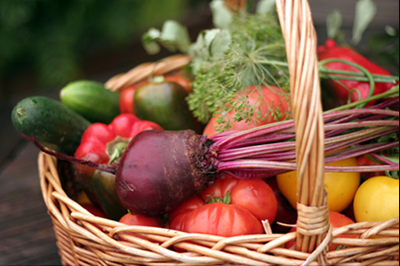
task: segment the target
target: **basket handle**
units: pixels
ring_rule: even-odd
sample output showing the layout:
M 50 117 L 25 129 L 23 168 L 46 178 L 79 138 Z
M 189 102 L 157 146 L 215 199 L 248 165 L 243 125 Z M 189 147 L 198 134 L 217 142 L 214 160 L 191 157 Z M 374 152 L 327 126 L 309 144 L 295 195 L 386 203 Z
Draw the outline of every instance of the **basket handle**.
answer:
M 312 19 L 310 8 L 307 0 L 276 0 L 277 10 L 285 42 L 290 75 L 290 84 L 293 118 L 295 122 L 297 166 L 297 184 L 298 205 L 297 240 L 296 249 L 305 252 L 313 252 L 321 243 L 325 237 L 332 237 L 327 233 L 330 228 L 329 211 L 326 200 L 326 193 L 324 189 L 324 135 L 318 66 L 316 53 L 317 45 L 317 39 Z M 330 239 L 324 241 L 324 245 L 328 244 Z M 318 260 L 323 260 L 323 253 Z M 323 246 L 322 250 L 327 250 Z
M 180 69 L 186 65 L 190 63 L 190 56 L 185 54 L 175 54 L 177 55 L 172 55 L 161 60 L 153 63 L 144 63 L 139 65 L 125 73 L 115 75 L 105 82 L 105 87 L 112 91 L 119 91 L 126 87 L 137 83 L 146 79 L 151 76 L 161 75 Z

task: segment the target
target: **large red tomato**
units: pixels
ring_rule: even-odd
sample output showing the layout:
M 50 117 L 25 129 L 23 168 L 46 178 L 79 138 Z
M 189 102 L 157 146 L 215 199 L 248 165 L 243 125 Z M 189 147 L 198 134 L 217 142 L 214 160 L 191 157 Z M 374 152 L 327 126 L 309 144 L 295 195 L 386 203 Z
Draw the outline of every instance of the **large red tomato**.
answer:
M 192 233 L 200 233 L 218 235 L 226 237 L 249 234 L 259 234 L 263 233 L 263 229 L 261 221 L 267 219 L 272 223 L 276 216 L 277 208 L 277 202 L 273 190 L 261 179 L 241 180 L 226 176 L 215 181 L 215 186 L 210 186 L 199 195 L 195 196 L 181 204 L 168 215 L 171 229 Z
M 251 105 L 257 105 L 261 104 L 260 109 L 262 115 L 265 119 L 262 121 L 259 119 L 257 119 L 257 109 L 254 113 L 253 118 L 251 122 L 247 122 L 243 120 L 239 122 L 233 122 L 230 130 L 244 130 L 285 119 L 289 114 L 289 99 L 286 99 L 284 92 L 280 88 L 271 85 L 269 88 L 264 86 L 261 87 L 262 97 L 262 102 L 258 101 L 260 97 L 260 91 L 256 89 L 256 85 L 248 88 L 248 103 Z M 207 134 L 209 138 L 217 133 L 214 126 L 218 124 L 216 121 L 220 115 L 219 113 L 216 117 L 212 117 L 206 126 L 202 135 Z M 226 114 L 227 118 L 232 122 L 236 113 L 235 111 L 231 111 Z M 238 94 L 234 99 L 234 100 L 241 96 Z M 256 120 L 259 122 L 255 125 Z

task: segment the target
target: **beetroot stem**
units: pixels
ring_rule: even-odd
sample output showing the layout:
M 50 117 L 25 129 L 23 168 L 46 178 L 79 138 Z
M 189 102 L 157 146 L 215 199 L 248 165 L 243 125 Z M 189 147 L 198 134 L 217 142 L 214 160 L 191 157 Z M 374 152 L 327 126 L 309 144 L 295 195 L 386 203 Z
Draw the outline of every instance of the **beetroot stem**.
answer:
M 43 146 L 38 142 L 36 140 L 33 136 L 28 136 L 22 133 L 20 133 L 23 137 L 29 140 L 35 144 L 40 150 L 61 160 L 67 161 L 72 163 L 76 163 L 88 166 L 94 168 L 98 170 L 107 172 L 113 174 L 117 173 L 116 172 L 116 167 L 110 166 L 112 165 L 98 164 L 91 161 L 83 160 L 67 155 L 55 152 L 46 148 Z
M 263 155 L 271 155 L 267 158 L 272 160 L 271 156 L 278 158 L 282 156 L 290 156 L 288 159 L 294 159 L 294 152 L 290 152 L 291 156 L 286 154 L 283 152 L 292 151 L 295 149 L 295 144 L 294 140 L 289 142 L 281 142 L 264 144 L 255 146 L 226 149 L 221 150 L 218 154 L 218 161 L 228 161 L 246 158 L 252 158 L 256 157 L 260 158 L 264 158 Z M 378 128 L 370 128 L 363 130 L 325 139 L 325 152 L 329 152 L 343 148 L 389 134 L 397 131 L 397 128 L 384 128 L 380 127 Z M 280 158 L 281 162 L 284 159 Z
M 232 161 L 218 164 L 218 168 L 220 172 L 225 171 L 251 171 L 258 170 L 271 171 L 284 170 L 293 171 L 297 169 L 295 162 L 278 162 L 255 160 L 239 160 L 237 161 Z M 379 171 L 398 170 L 398 164 L 394 165 L 384 165 L 362 166 L 335 166 L 325 165 L 325 172 L 366 172 Z
M 241 178 L 249 178 L 274 172 L 296 170 L 296 159 L 295 124 L 293 120 L 288 120 L 269 124 L 243 131 L 227 132 L 215 135 L 212 139 L 214 143 L 210 146 L 209 153 L 213 161 L 214 167 L 221 171 L 232 173 Z M 398 132 L 399 123 L 398 118 L 400 112 L 396 111 L 383 109 L 398 105 L 399 99 L 387 99 L 373 107 L 366 107 L 362 109 L 354 109 L 323 113 L 325 136 L 325 153 L 336 152 L 327 156 L 325 162 L 332 162 L 385 150 L 398 146 L 399 142 L 366 144 L 359 145 L 389 134 Z M 326 166 L 324 171 L 333 172 L 360 172 L 379 171 L 398 170 L 399 164 L 382 160 L 386 165 L 339 167 L 341 166 Z

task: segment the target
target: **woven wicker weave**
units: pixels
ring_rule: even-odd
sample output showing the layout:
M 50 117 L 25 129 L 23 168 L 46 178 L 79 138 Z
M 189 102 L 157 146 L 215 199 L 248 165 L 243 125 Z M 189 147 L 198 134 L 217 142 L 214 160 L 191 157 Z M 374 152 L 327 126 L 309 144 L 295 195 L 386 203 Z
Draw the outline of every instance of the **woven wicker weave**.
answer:
M 330 225 L 326 197 L 323 187 L 324 158 L 323 149 L 324 137 L 317 62 L 315 53 L 316 47 L 316 38 L 307 0 L 276 0 L 277 8 L 286 44 L 290 73 L 291 90 L 297 142 L 298 188 L 298 212 L 297 233 L 273 234 L 267 230 L 266 234 L 233 237 L 229 238 L 202 234 L 191 234 L 167 229 L 139 226 L 127 226 L 118 222 L 94 216 L 76 202 L 69 198 L 62 188 L 55 158 L 43 153 L 39 153 L 38 162 L 41 186 L 44 200 L 53 223 L 60 255 L 63 265 L 272 265 L 399 265 L 399 218 L 383 222 L 362 222 L 334 229 Z M 180 68 L 188 63 L 190 58 L 184 55 L 177 55 L 155 63 L 145 63 L 124 74 L 116 75 L 107 82 L 106 86 L 112 90 L 117 91 L 126 86 L 137 82 L 151 75 L 163 74 Z M 327 247 L 332 243 L 346 246 L 346 248 L 329 252 Z M 284 249 L 281 245 L 294 240 L 298 241 L 294 249 Z M 145 236 L 153 241 L 149 241 L 127 234 L 128 231 Z M 356 234 L 358 238 L 341 238 L 337 236 L 344 234 Z M 172 246 L 187 250 L 187 252 L 176 252 Z

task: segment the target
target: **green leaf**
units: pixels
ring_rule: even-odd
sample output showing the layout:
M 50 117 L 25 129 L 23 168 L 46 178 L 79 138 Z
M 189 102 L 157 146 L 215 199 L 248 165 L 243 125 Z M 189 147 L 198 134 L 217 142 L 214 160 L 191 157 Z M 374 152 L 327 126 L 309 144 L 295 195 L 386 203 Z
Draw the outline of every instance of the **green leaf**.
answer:
M 164 47 L 173 53 L 177 50 L 183 53 L 187 53 L 191 44 L 189 36 L 187 29 L 177 22 L 172 20 L 164 21 L 162 31 L 152 28 L 142 36 L 142 43 L 146 51 L 150 54 L 157 54 L 160 50 L 160 46 L 157 44 L 160 43 Z
M 395 154 L 388 156 L 380 155 L 383 157 L 387 159 L 388 160 L 389 160 L 394 163 L 399 164 L 399 154 Z
M 159 39 L 161 32 L 158 30 L 154 28 L 150 28 L 149 31 L 142 36 L 142 43 L 147 53 L 153 55 L 153 54 L 157 54 L 160 50 L 160 47 L 155 40 Z
M 199 34 L 197 39 L 195 43 L 190 48 L 189 52 L 194 58 L 198 60 L 197 62 L 210 61 L 214 60 L 223 56 L 228 49 L 231 42 L 231 36 L 229 31 L 221 29 L 212 29 L 203 31 Z M 196 63 L 194 66 L 196 72 Z
M 190 44 L 190 40 L 188 32 L 186 28 L 179 23 L 170 19 L 163 24 L 162 32 L 160 38 L 160 39 L 164 41 L 160 43 L 163 45 L 166 45 L 166 47 L 175 47 L 180 51 L 184 53 L 188 51 Z M 174 52 L 173 48 L 166 48 Z
M 256 13 L 261 14 L 263 14 L 275 11 L 276 7 L 275 6 L 275 0 L 262 0 L 258 2 L 256 9 Z
M 213 23 L 216 28 L 220 28 L 225 29 L 229 26 L 232 20 L 232 13 L 225 5 L 225 1 L 223 0 L 212 0 L 210 4 L 210 8 L 212 13 L 213 21 Z
M 373 19 L 376 13 L 376 7 L 375 3 L 371 0 L 360 0 L 356 3 L 355 18 L 354 24 L 353 26 L 353 30 L 352 43 L 355 45 L 359 43 L 365 30 Z
M 221 30 L 220 31 L 215 33 L 215 34 L 210 40 L 210 57 L 214 60 L 215 60 L 222 57 L 229 48 L 231 41 L 231 36 L 228 30 Z M 206 37 L 207 39 L 207 35 L 206 33 Z
M 326 20 L 327 32 L 328 38 L 332 39 L 336 38 L 339 31 L 342 25 L 342 16 L 339 10 L 334 10 L 329 14 L 328 15 Z

